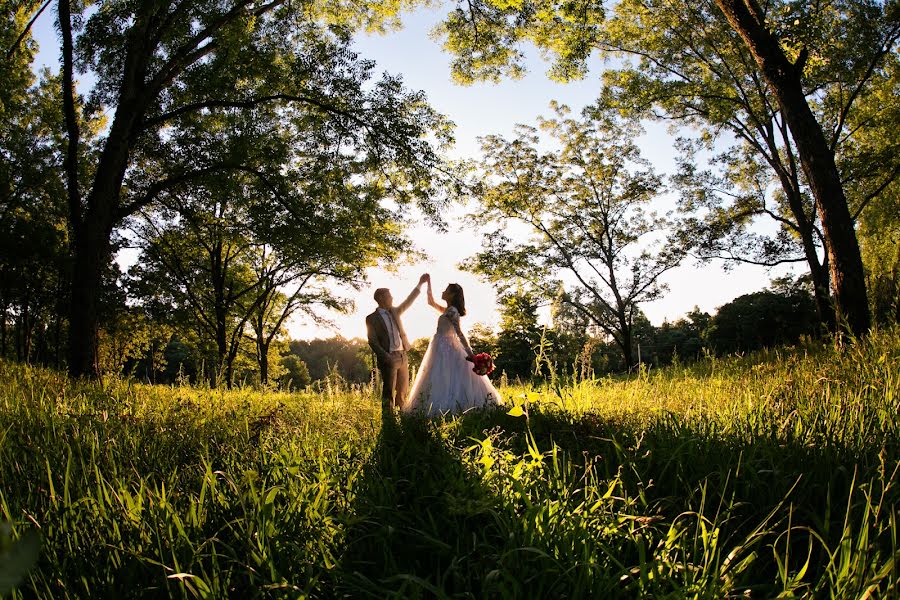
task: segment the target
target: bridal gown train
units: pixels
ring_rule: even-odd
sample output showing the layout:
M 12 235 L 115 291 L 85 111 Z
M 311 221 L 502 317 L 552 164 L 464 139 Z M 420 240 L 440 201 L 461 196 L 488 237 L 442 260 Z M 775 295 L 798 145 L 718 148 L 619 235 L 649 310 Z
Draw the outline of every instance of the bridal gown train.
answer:
M 468 410 L 488 406 L 495 406 L 501 403 L 499 394 L 487 376 L 480 376 L 473 372 L 473 364 L 466 360 L 467 352 L 461 340 L 460 317 L 456 307 L 450 306 L 438 319 L 437 330 L 424 356 L 408 400 L 402 410 L 407 413 L 420 412 L 428 416 L 435 416 L 448 413 L 461 413 Z

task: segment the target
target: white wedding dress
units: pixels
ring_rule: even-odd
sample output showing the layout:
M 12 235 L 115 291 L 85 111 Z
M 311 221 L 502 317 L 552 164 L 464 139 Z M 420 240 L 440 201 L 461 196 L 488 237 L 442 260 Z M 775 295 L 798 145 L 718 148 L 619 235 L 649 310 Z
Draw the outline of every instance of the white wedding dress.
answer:
M 468 354 L 460 325 L 460 316 L 456 308 L 451 305 L 438 319 L 437 329 L 424 356 L 408 399 L 402 410 L 406 413 L 420 413 L 429 416 L 436 416 L 449 413 L 459 413 L 482 407 L 499 405 L 501 401 L 499 394 L 487 376 L 480 376 L 473 372 L 473 364 L 465 359 Z

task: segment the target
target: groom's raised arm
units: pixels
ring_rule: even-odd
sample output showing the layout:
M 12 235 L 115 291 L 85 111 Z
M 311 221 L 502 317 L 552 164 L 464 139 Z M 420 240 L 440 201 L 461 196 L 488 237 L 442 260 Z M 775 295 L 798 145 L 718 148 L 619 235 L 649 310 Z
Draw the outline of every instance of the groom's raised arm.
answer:
M 423 275 L 416 286 L 407 298 L 400 304 L 396 308 L 397 313 L 401 314 L 407 310 L 413 303 L 420 293 L 420 287 L 426 279 L 426 275 Z

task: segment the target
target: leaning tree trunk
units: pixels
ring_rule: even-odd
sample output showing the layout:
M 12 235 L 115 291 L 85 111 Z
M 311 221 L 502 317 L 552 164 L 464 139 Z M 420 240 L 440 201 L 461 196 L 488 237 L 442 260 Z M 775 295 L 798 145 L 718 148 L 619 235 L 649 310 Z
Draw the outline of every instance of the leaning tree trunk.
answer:
M 801 236 L 804 253 L 813 283 L 813 293 L 817 316 L 821 325 L 829 331 L 835 331 L 835 310 L 830 293 L 830 278 L 828 268 L 829 260 L 826 254 L 824 266 L 820 261 L 813 237 L 811 223 L 805 222 L 801 228 Z
M 766 28 L 763 12 L 754 0 L 715 0 L 732 27 L 744 40 L 777 99 L 796 145 L 802 167 L 818 206 L 819 217 L 822 223 L 834 297 L 837 323 L 844 325 L 854 334 L 863 335 L 870 327 L 870 316 L 862 261 L 853 221 L 832 152 L 821 128 L 810 108 L 803 91 L 801 79 L 803 60 L 796 65 L 788 61 L 777 40 Z
M 807 214 L 796 178 L 791 176 L 783 170 L 779 169 L 779 177 L 791 211 L 794 217 L 804 253 L 813 283 L 813 290 L 817 316 L 821 325 L 829 331 L 834 331 L 835 323 L 835 312 L 829 288 L 830 284 L 830 279 L 828 271 L 828 256 L 825 257 L 825 266 L 820 262 L 814 236 L 814 217 Z

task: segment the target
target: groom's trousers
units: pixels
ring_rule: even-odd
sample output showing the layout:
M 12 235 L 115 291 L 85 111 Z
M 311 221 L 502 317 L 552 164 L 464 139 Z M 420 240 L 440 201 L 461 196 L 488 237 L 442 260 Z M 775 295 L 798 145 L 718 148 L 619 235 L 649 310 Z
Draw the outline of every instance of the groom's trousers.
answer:
M 406 398 L 409 386 L 409 372 L 408 357 L 406 351 L 394 351 L 389 354 L 390 362 L 379 362 L 379 369 L 381 373 L 383 382 L 382 401 L 385 406 L 401 407 Z

